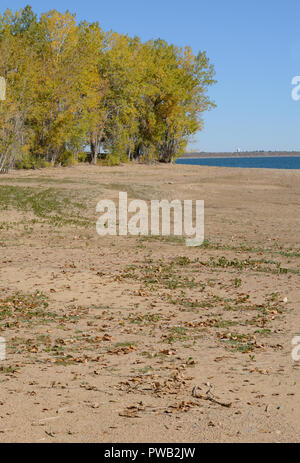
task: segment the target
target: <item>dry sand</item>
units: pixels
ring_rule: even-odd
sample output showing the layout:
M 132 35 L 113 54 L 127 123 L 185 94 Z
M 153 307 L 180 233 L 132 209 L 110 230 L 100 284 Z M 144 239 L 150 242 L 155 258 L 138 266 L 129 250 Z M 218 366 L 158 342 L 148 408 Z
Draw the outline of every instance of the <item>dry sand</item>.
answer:
M 300 333 L 300 250 L 299 239 L 300 171 L 240 169 L 188 166 L 138 166 L 57 168 L 39 171 L 13 172 L 0 178 L 0 335 L 7 340 L 7 360 L 0 362 L 0 442 L 300 442 L 299 363 L 291 358 L 292 339 Z M 204 199 L 206 212 L 205 247 L 188 249 L 181 240 L 173 238 L 157 239 L 153 237 L 99 237 L 95 231 L 97 201 L 106 198 L 117 199 L 119 191 L 127 191 L 130 198 L 157 199 Z

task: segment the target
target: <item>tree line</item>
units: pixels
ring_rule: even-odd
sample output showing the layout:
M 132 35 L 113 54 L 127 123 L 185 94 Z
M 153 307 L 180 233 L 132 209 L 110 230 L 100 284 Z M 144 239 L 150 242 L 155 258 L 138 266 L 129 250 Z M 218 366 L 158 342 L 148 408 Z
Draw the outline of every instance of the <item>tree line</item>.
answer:
M 0 102 L 0 173 L 12 167 L 32 168 L 50 165 L 69 165 L 85 160 L 96 164 L 99 157 L 104 157 L 110 165 L 133 160 L 171 162 L 183 153 L 191 136 L 202 129 L 202 113 L 214 107 L 207 93 L 208 87 L 214 83 L 214 68 L 204 51 L 194 55 L 190 47 L 182 48 L 167 43 L 161 39 L 142 42 L 139 38 L 113 32 L 104 32 L 97 22 L 91 23 L 84 21 L 77 24 L 75 15 L 68 12 L 63 14 L 53 10 L 38 16 L 28 6 L 18 11 L 6 10 L 0 17 L 0 75 L 6 80 L 6 100 Z M 90 146 L 88 154 L 86 146 Z

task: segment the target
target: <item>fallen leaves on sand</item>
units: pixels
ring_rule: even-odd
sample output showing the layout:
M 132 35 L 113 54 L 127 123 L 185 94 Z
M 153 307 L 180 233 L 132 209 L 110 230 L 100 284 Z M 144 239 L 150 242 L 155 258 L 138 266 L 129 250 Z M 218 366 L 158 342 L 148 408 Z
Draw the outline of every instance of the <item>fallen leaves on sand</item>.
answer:
M 137 348 L 136 346 L 132 344 L 132 345 L 121 346 L 117 346 L 114 348 L 108 351 L 108 354 L 113 355 L 124 355 L 129 354 L 137 350 Z
M 193 408 L 199 407 L 199 403 L 191 401 L 182 401 L 173 404 L 169 406 L 165 413 L 181 412 L 186 412 L 190 411 Z
M 145 411 L 145 407 L 142 402 L 140 404 L 128 406 L 126 409 L 119 413 L 119 416 L 129 418 L 140 418 L 139 412 Z

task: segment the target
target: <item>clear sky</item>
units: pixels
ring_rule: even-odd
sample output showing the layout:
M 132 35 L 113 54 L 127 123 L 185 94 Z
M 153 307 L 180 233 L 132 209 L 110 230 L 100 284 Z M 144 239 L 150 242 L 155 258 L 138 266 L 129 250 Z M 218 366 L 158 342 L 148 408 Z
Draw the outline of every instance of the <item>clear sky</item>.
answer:
M 293 77 L 300 75 L 300 0 L 107 0 L 52 0 L 42 1 L 0 0 L 0 11 L 10 8 L 14 10 L 21 8 L 29 3 L 37 13 L 55 9 L 63 12 L 67 9 L 77 14 L 78 20 L 98 21 L 103 29 L 137 35 L 143 40 L 159 37 L 180 46 L 190 45 L 196 54 L 199 50 L 205 50 L 215 66 L 218 84 L 209 90 L 209 94 L 215 101 L 217 105 L 216 109 L 204 115 L 205 129 L 196 136 L 189 148 L 205 151 L 262 150 L 300 150 L 300 101 L 294 101 L 291 96 Z

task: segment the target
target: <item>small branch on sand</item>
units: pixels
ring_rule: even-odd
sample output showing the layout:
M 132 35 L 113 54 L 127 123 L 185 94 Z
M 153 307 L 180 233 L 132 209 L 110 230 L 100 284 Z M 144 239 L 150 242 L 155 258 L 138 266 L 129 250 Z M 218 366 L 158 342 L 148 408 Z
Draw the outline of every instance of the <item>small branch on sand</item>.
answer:
M 215 403 L 219 405 L 224 407 L 229 408 L 232 406 L 232 403 L 228 403 L 222 402 L 214 398 L 215 397 L 211 394 L 210 390 L 206 392 L 206 395 L 203 395 L 197 390 L 200 389 L 199 386 L 195 385 L 193 389 L 192 394 L 193 397 L 201 399 L 211 401 L 209 402 Z

